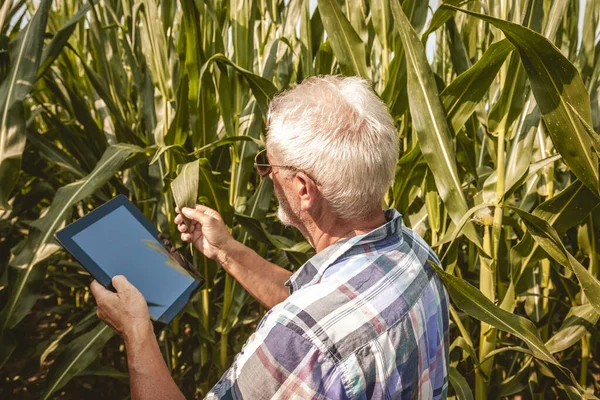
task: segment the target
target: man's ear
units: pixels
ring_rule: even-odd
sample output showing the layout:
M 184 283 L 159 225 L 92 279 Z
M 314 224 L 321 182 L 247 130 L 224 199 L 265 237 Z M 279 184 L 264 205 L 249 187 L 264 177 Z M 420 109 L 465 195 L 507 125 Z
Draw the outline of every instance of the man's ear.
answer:
M 318 189 L 314 181 L 303 172 L 299 171 L 295 174 L 293 186 L 295 193 L 298 197 L 301 211 L 308 211 L 314 207 L 316 203 L 319 193 Z

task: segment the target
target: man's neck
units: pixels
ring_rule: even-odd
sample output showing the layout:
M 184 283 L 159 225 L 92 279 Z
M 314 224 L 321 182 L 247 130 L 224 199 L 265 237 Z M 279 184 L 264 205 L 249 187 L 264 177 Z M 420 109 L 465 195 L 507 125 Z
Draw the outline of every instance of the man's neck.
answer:
M 318 253 L 339 240 L 365 234 L 385 224 L 387 221 L 382 210 L 373 214 L 365 220 L 343 220 L 330 216 L 321 218 L 319 221 L 315 221 L 308 227 L 309 241 Z

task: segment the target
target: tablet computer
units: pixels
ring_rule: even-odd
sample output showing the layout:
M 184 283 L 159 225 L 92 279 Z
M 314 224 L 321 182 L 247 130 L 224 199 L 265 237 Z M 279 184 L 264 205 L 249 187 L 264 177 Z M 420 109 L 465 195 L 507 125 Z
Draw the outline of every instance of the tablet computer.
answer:
M 116 275 L 124 275 L 144 296 L 148 305 L 155 332 L 159 332 L 182 310 L 196 290 L 202 286 L 204 279 L 182 255 L 174 250 L 168 241 L 166 242 L 154 225 L 123 195 L 119 195 L 54 234 L 55 238 L 97 281 L 107 288 L 113 290 L 111 280 Z

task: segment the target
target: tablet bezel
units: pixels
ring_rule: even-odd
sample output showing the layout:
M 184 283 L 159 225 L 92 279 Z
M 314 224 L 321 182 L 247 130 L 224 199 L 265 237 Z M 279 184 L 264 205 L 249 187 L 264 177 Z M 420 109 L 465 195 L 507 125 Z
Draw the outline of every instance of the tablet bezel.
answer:
M 125 195 L 120 194 L 57 232 L 55 232 L 54 236 L 61 246 L 65 248 L 74 258 L 78 260 L 85 270 L 89 272 L 93 277 L 107 289 L 114 291 L 111 281 L 111 277 L 73 240 L 73 236 L 87 228 L 118 208 L 124 206 L 137 221 L 155 238 L 160 245 L 164 247 L 164 244 L 158 238 L 160 233 L 156 228 L 130 200 Z M 154 329 L 156 333 L 160 332 L 185 306 L 194 293 L 201 287 L 204 282 L 204 278 L 198 274 L 195 275 L 191 273 L 183 266 L 187 274 L 193 279 L 193 283 L 188 286 L 182 293 L 158 319 L 151 317 L 154 324 Z

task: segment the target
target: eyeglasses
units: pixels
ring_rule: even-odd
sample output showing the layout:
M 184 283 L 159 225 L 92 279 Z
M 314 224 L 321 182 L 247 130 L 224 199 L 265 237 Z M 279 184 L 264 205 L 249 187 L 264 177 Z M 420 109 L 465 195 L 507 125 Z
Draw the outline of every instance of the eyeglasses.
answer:
M 270 164 L 267 155 L 267 150 L 265 149 L 256 154 L 254 165 L 255 166 L 259 174 L 262 178 L 267 177 L 271 172 L 273 167 L 286 168 L 294 170 L 298 170 L 298 168 L 292 166 L 276 165 Z
M 272 172 L 272 167 L 285 168 L 297 171 L 301 171 L 312 180 L 316 185 L 320 185 L 313 177 L 304 171 L 296 167 L 283 165 L 278 165 L 270 164 L 267 155 L 267 150 L 265 149 L 256 154 L 254 165 L 262 178 L 266 177 Z

